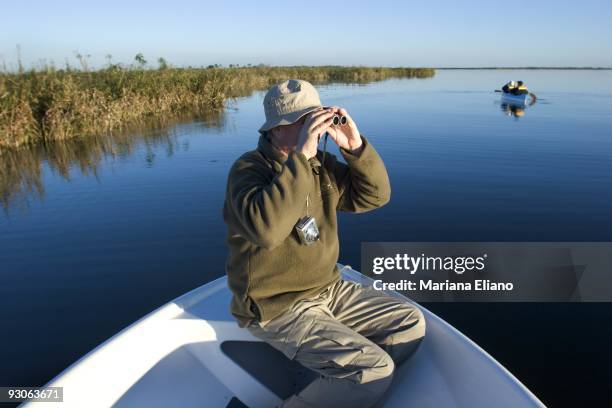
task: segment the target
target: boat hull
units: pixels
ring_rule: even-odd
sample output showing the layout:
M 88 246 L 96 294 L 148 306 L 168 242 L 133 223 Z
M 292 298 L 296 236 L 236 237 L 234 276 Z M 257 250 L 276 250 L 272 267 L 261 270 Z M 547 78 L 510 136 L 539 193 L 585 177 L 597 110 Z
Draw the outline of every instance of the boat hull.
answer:
M 504 102 L 514 104 L 523 105 L 527 104 L 528 98 L 529 98 L 529 94 L 516 95 L 509 93 L 502 92 L 501 98 L 502 102 Z
M 46 386 L 64 387 L 64 403 L 54 404 L 59 407 L 131 407 L 135 406 L 158 407 L 176 406 L 187 407 L 236 407 L 245 405 L 253 408 L 274 406 L 304 387 L 315 375 L 239 327 L 229 312 L 231 296 L 226 277 L 221 277 L 163 306 L 130 326 L 100 345 L 64 371 Z M 427 309 L 419 305 L 426 319 L 427 334 L 416 353 L 407 361 L 396 368 L 394 381 L 384 398 L 384 407 L 514 407 L 544 407 L 542 403 L 507 370 L 473 342 Z M 372 286 L 373 280 L 348 267 L 342 267 L 343 279 L 355 281 L 365 286 Z M 28 407 L 34 406 L 49 407 L 54 403 L 24 403 Z M 387 291 L 389 295 L 409 300 L 397 292 Z

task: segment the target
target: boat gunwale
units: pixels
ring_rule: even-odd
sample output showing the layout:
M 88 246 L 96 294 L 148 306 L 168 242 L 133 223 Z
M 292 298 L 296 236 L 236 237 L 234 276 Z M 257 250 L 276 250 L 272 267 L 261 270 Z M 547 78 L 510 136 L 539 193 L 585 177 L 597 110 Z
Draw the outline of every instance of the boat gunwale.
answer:
M 211 281 L 193 289 L 182 295 L 158 307 L 122 329 L 92 349 L 67 367 L 49 381 L 44 387 L 50 387 L 64 378 L 75 368 L 95 354 L 109 347 L 114 343 L 119 341 L 127 332 L 136 331 L 140 327 L 158 320 L 168 320 L 178 316 L 204 299 L 222 290 L 227 287 L 227 276 L 221 276 Z M 546 407 L 533 393 L 504 366 L 496 360 L 476 343 L 460 331 L 423 306 L 415 302 L 400 292 L 383 290 L 393 296 L 399 296 L 408 302 L 417 305 L 426 314 L 428 319 L 433 319 L 452 334 L 455 338 L 465 343 L 485 360 L 501 374 L 505 376 L 517 389 L 533 402 L 542 407 Z M 351 266 L 338 263 L 343 278 L 347 278 L 355 282 L 374 282 L 371 278 L 355 270 Z M 22 406 L 26 406 L 31 402 L 24 402 Z

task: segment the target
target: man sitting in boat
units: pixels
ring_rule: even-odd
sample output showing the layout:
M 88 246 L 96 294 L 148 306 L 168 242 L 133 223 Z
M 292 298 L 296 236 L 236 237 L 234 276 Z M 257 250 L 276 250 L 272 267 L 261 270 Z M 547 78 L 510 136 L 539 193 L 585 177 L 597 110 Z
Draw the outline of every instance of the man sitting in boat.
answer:
M 425 335 L 425 320 L 420 310 L 400 299 L 342 278 L 337 265 L 339 251 L 337 211 L 361 213 L 383 206 L 390 200 L 390 183 L 384 164 L 369 140 L 361 134 L 346 110 L 339 107 L 322 107 L 317 90 L 305 80 L 288 80 L 269 89 L 264 98 L 265 122 L 261 128 L 257 148 L 242 155 L 231 167 L 228 178 L 223 213 L 228 229 L 227 241 L 229 248 L 226 270 L 229 286 L 233 293 L 230 309 L 238 324 L 300 364 L 319 373 L 319 377 L 300 392 L 284 401 L 282 407 L 369 407 L 377 402 L 391 383 L 395 367 L 411 355 Z M 317 150 L 319 141 L 326 132 L 337 145 L 347 164 L 340 162 L 334 155 Z M 345 116 L 346 123 L 334 124 L 334 116 Z
M 510 93 L 510 90 L 515 88 L 516 86 L 516 85 L 515 81 L 509 81 L 502 87 L 502 91 L 505 93 Z
M 514 95 L 522 95 L 528 93 L 528 88 L 524 85 L 523 81 L 511 81 L 507 83 L 502 87 L 502 91 L 505 93 L 510 93 Z

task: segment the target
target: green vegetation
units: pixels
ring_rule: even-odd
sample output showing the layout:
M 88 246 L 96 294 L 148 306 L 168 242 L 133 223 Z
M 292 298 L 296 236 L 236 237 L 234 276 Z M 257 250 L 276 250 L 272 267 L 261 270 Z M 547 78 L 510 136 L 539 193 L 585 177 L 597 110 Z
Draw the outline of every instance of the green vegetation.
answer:
M 91 71 L 88 67 L 85 58 L 79 55 L 82 69 L 69 68 L 59 69 L 49 66 L 39 69 L 26 71 L 20 66 L 18 72 L 0 71 L 0 149 L 9 147 L 117 132 L 136 125 L 142 125 L 155 121 L 162 122 L 187 114 L 203 115 L 222 110 L 227 99 L 243 96 L 289 78 L 301 78 L 316 84 L 337 82 L 344 83 L 365 83 L 394 77 L 409 78 L 424 78 L 434 76 L 435 70 L 426 68 L 379 68 L 327 66 L 309 67 L 305 66 L 285 67 L 252 66 L 223 68 L 215 65 L 207 68 L 172 68 L 164 58 L 158 59 L 159 69 L 146 69 L 147 62 L 142 54 L 135 56 L 136 66 L 125 67 L 109 63 L 105 69 Z

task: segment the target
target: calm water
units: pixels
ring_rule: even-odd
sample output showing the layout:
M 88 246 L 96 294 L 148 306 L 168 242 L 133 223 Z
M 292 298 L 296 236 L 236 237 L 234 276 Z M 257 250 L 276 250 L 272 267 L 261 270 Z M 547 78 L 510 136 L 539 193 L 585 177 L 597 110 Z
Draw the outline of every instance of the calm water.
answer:
M 223 115 L 206 121 L 175 125 L 165 131 L 145 132 L 129 138 L 97 139 L 26 150 L 0 157 L 0 194 L 5 210 L 0 216 L 0 317 L 2 324 L 0 385 L 42 385 L 83 354 L 152 309 L 197 286 L 223 275 L 225 229 L 220 215 L 227 171 L 236 157 L 257 145 L 257 129 L 263 120 L 261 92 L 234 102 Z M 341 261 L 358 267 L 361 241 L 612 241 L 612 71 L 439 71 L 433 79 L 393 80 L 362 86 L 331 85 L 319 88 L 324 103 L 345 106 L 386 162 L 392 183 L 392 200 L 385 208 L 360 216 L 340 214 Z M 612 306 L 605 304 L 434 304 L 429 306 L 475 340 L 513 372 L 546 403 L 553 406 L 600 401 L 605 396 L 603 388 L 611 382 Z M 519 117 L 506 114 L 493 90 L 509 79 L 523 79 L 540 98 Z

